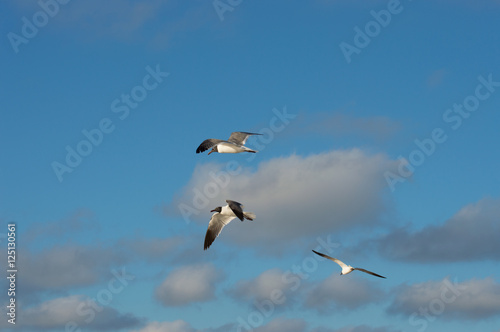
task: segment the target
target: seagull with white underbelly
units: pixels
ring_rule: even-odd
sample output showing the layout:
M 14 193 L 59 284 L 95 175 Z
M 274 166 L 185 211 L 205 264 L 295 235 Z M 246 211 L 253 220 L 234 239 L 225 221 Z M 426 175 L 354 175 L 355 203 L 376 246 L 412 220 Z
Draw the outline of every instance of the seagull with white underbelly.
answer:
M 220 206 L 215 208 L 210 212 L 215 212 L 212 216 L 210 221 L 208 227 L 205 238 L 204 245 L 204 250 L 207 250 L 214 241 L 219 235 L 222 231 L 223 227 L 230 223 L 233 219 L 237 218 L 244 222 L 245 219 L 250 220 L 255 219 L 256 215 L 251 212 L 244 212 L 243 210 L 244 206 L 240 203 L 235 201 L 230 200 L 226 200 L 227 206 Z
M 316 250 L 311 250 L 316 254 L 333 261 L 339 265 L 342 269 L 341 275 L 348 274 L 355 270 L 361 271 L 381 278 L 387 278 L 370 271 L 360 268 L 353 268 L 352 266 L 348 265 L 337 259 L 321 253 L 314 251 Z
M 232 132 L 228 140 L 227 141 L 218 139 L 207 139 L 202 142 L 197 149 L 195 153 L 200 153 L 210 149 L 212 150 L 208 154 L 209 156 L 212 152 L 225 153 L 234 153 L 247 152 L 254 153 L 259 152 L 249 148 L 244 145 L 247 140 L 249 136 L 256 135 L 261 135 L 263 134 L 244 132 Z

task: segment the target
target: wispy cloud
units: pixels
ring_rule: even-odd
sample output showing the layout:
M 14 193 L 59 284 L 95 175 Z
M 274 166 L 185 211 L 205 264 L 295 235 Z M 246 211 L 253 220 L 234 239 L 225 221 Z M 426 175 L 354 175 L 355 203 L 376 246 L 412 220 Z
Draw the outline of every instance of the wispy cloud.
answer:
M 446 69 L 442 68 L 434 71 L 428 76 L 427 81 L 427 85 L 432 88 L 442 84 L 443 81 L 448 73 Z
M 357 117 L 344 112 L 319 112 L 317 113 L 306 113 L 301 115 L 292 125 L 294 134 L 311 134 L 311 133 L 335 137 L 340 137 L 344 136 L 365 138 L 383 141 L 391 138 L 400 131 L 403 127 L 401 123 L 388 117 L 382 116 L 373 116 Z
M 114 40 L 124 42 L 144 41 L 149 44 L 163 47 L 170 44 L 172 38 L 183 33 L 201 28 L 208 22 L 207 18 L 212 16 L 211 3 L 197 2 L 187 6 L 182 1 L 170 0 L 146 0 L 142 1 L 126 0 L 111 0 L 104 2 L 96 0 L 89 0 L 85 1 L 72 1 L 64 6 L 60 6 L 59 14 L 52 19 L 55 23 L 51 24 L 53 31 L 60 31 L 85 40 Z M 11 6 L 22 14 L 29 16 L 34 12 L 42 10 L 37 1 L 19 1 Z
M 57 237 L 60 242 L 68 236 L 74 235 L 76 233 L 86 231 L 95 231 L 99 229 L 99 227 L 95 220 L 94 213 L 88 209 L 83 208 L 74 211 L 68 216 L 59 220 L 51 221 L 45 221 L 42 223 L 36 224 L 30 227 L 23 236 L 25 242 L 30 243 L 36 241 L 38 243 L 48 238 Z
M 163 237 L 143 238 L 139 237 L 122 239 L 118 240 L 115 246 L 115 250 L 124 252 L 129 257 L 140 257 L 140 259 L 150 262 L 157 261 L 171 260 L 173 253 L 178 251 L 179 247 L 181 247 L 185 240 L 181 237 L 175 236 L 173 237 Z
M 149 0 L 140 2 L 132 1 L 111 0 L 104 3 L 94 0 L 80 2 L 72 2 L 60 17 L 60 23 L 67 27 L 80 30 L 86 31 L 87 35 L 96 38 L 110 37 L 120 39 L 130 39 L 137 35 L 141 35 L 146 24 L 154 19 L 158 13 L 164 2 L 159 0 Z

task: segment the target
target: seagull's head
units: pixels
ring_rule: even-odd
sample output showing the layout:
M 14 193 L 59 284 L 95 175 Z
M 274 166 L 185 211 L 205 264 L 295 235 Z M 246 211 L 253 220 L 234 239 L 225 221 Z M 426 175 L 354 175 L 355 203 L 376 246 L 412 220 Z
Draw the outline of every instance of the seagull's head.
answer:
M 214 209 L 209 212 L 216 212 L 221 213 L 222 209 L 222 207 L 220 206 L 218 207 L 217 207 Z
M 214 146 L 210 152 L 207 154 L 209 155 L 214 152 L 218 152 L 217 146 Z

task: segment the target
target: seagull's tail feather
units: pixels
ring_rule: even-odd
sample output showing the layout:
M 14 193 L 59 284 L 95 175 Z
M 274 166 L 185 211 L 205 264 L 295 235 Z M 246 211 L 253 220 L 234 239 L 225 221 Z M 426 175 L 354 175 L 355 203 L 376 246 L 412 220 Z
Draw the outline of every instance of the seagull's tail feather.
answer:
M 244 212 L 244 218 L 248 220 L 253 220 L 257 217 L 256 216 L 254 213 L 250 212 Z
M 244 152 L 255 153 L 256 153 L 259 151 L 251 149 L 245 146 L 241 146 L 244 148 Z

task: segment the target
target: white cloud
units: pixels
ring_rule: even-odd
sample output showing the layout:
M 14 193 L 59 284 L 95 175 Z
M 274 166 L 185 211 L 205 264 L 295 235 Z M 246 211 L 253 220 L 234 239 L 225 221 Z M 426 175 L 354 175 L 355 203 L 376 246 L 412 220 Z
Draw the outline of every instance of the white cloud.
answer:
M 234 330 L 236 324 L 232 323 L 226 324 L 216 328 L 205 328 L 200 330 L 192 327 L 188 322 L 181 320 L 174 321 L 165 321 L 161 322 L 155 321 L 149 323 L 142 328 L 138 330 L 134 330 L 130 332 L 225 332 Z
M 296 240 L 360 226 L 368 227 L 378 225 L 387 209 L 383 192 L 387 186 L 383 174 L 386 170 L 395 172 L 399 162 L 390 160 L 384 154 L 370 155 L 358 149 L 345 151 L 333 151 L 304 157 L 293 155 L 260 163 L 257 170 L 252 172 L 249 168 L 242 168 L 239 174 L 232 176 L 225 172 L 226 166 L 208 163 L 197 167 L 190 182 L 184 189 L 183 194 L 169 207 L 176 209 L 184 203 L 199 212 L 188 217 L 206 225 L 210 217 L 210 210 L 225 203 L 226 198 L 244 203 L 246 210 L 256 213 L 257 217 L 253 222 L 234 222 L 224 229 L 218 241 L 230 240 L 238 244 L 257 247 L 264 245 L 285 249 Z M 209 174 L 217 174 L 221 181 L 217 182 Z
M 184 266 L 175 270 L 168 275 L 161 285 L 156 288 L 155 293 L 156 298 L 165 306 L 180 306 L 189 304 L 195 302 L 203 302 L 208 301 L 214 298 L 215 286 L 222 278 L 222 273 L 216 270 L 214 266 L 210 264 L 194 264 L 196 265 Z
M 441 316 L 448 319 L 466 319 L 477 320 L 500 315 L 500 284 L 491 278 L 480 279 L 474 279 L 460 283 L 452 282 L 447 277 L 441 281 L 431 281 L 410 285 L 404 285 L 396 289 L 396 294 L 395 298 L 388 309 L 388 313 L 410 315 L 416 323 L 427 315 L 436 316 Z
M 284 273 L 281 269 L 273 269 L 265 271 L 255 278 L 251 280 L 240 280 L 228 293 L 234 297 L 248 303 L 254 303 L 254 301 L 260 302 L 264 300 L 276 300 L 277 304 L 283 305 L 288 298 L 287 293 L 291 292 L 291 285 L 285 282 Z
M 330 313 L 342 309 L 347 309 L 351 310 L 365 306 L 369 304 L 381 301 L 384 296 L 384 292 L 379 288 L 373 282 L 355 277 L 349 276 L 331 275 L 320 283 L 313 286 L 311 290 L 307 293 L 304 305 L 305 307 L 314 309 L 321 313 Z
M 190 326 L 187 322 L 180 320 L 169 322 L 149 322 L 146 326 L 139 330 L 135 330 L 134 332 L 166 332 L 164 331 L 173 332 L 196 332 L 196 330 Z
M 382 254 L 393 259 L 423 263 L 431 262 L 469 261 L 487 259 L 500 260 L 500 223 L 500 199 L 485 198 L 474 204 L 467 205 L 451 218 L 441 225 L 434 225 L 428 226 L 419 231 L 411 232 L 405 228 L 396 230 L 376 242 Z
M 366 325 L 352 326 L 342 328 L 338 329 L 322 327 L 317 327 L 312 329 L 308 329 L 308 325 L 306 321 L 302 319 L 276 318 L 271 321 L 265 325 L 253 329 L 254 332 L 280 332 L 284 331 L 289 332 L 307 332 L 305 331 L 314 332 L 394 332 L 398 331 L 388 327 L 371 327 Z M 247 330 L 247 327 L 242 327 L 241 331 Z M 252 328 L 249 325 L 248 328 Z
M 293 319 L 277 318 L 264 325 L 253 330 L 256 332 L 280 332 L 284 331 L 289 332 L 305 332 L 307 326 L 306 322 L 300 319 Z
M 373 327 L 365 325 L 359 325 L 357 326 L 352 326 L 344 327 L 339 329 L 321 328 L 317 328 L 310 331 L 312 332 L 389 332 L 402 331 L 400 330 L 395 330 L 390 327 Z

